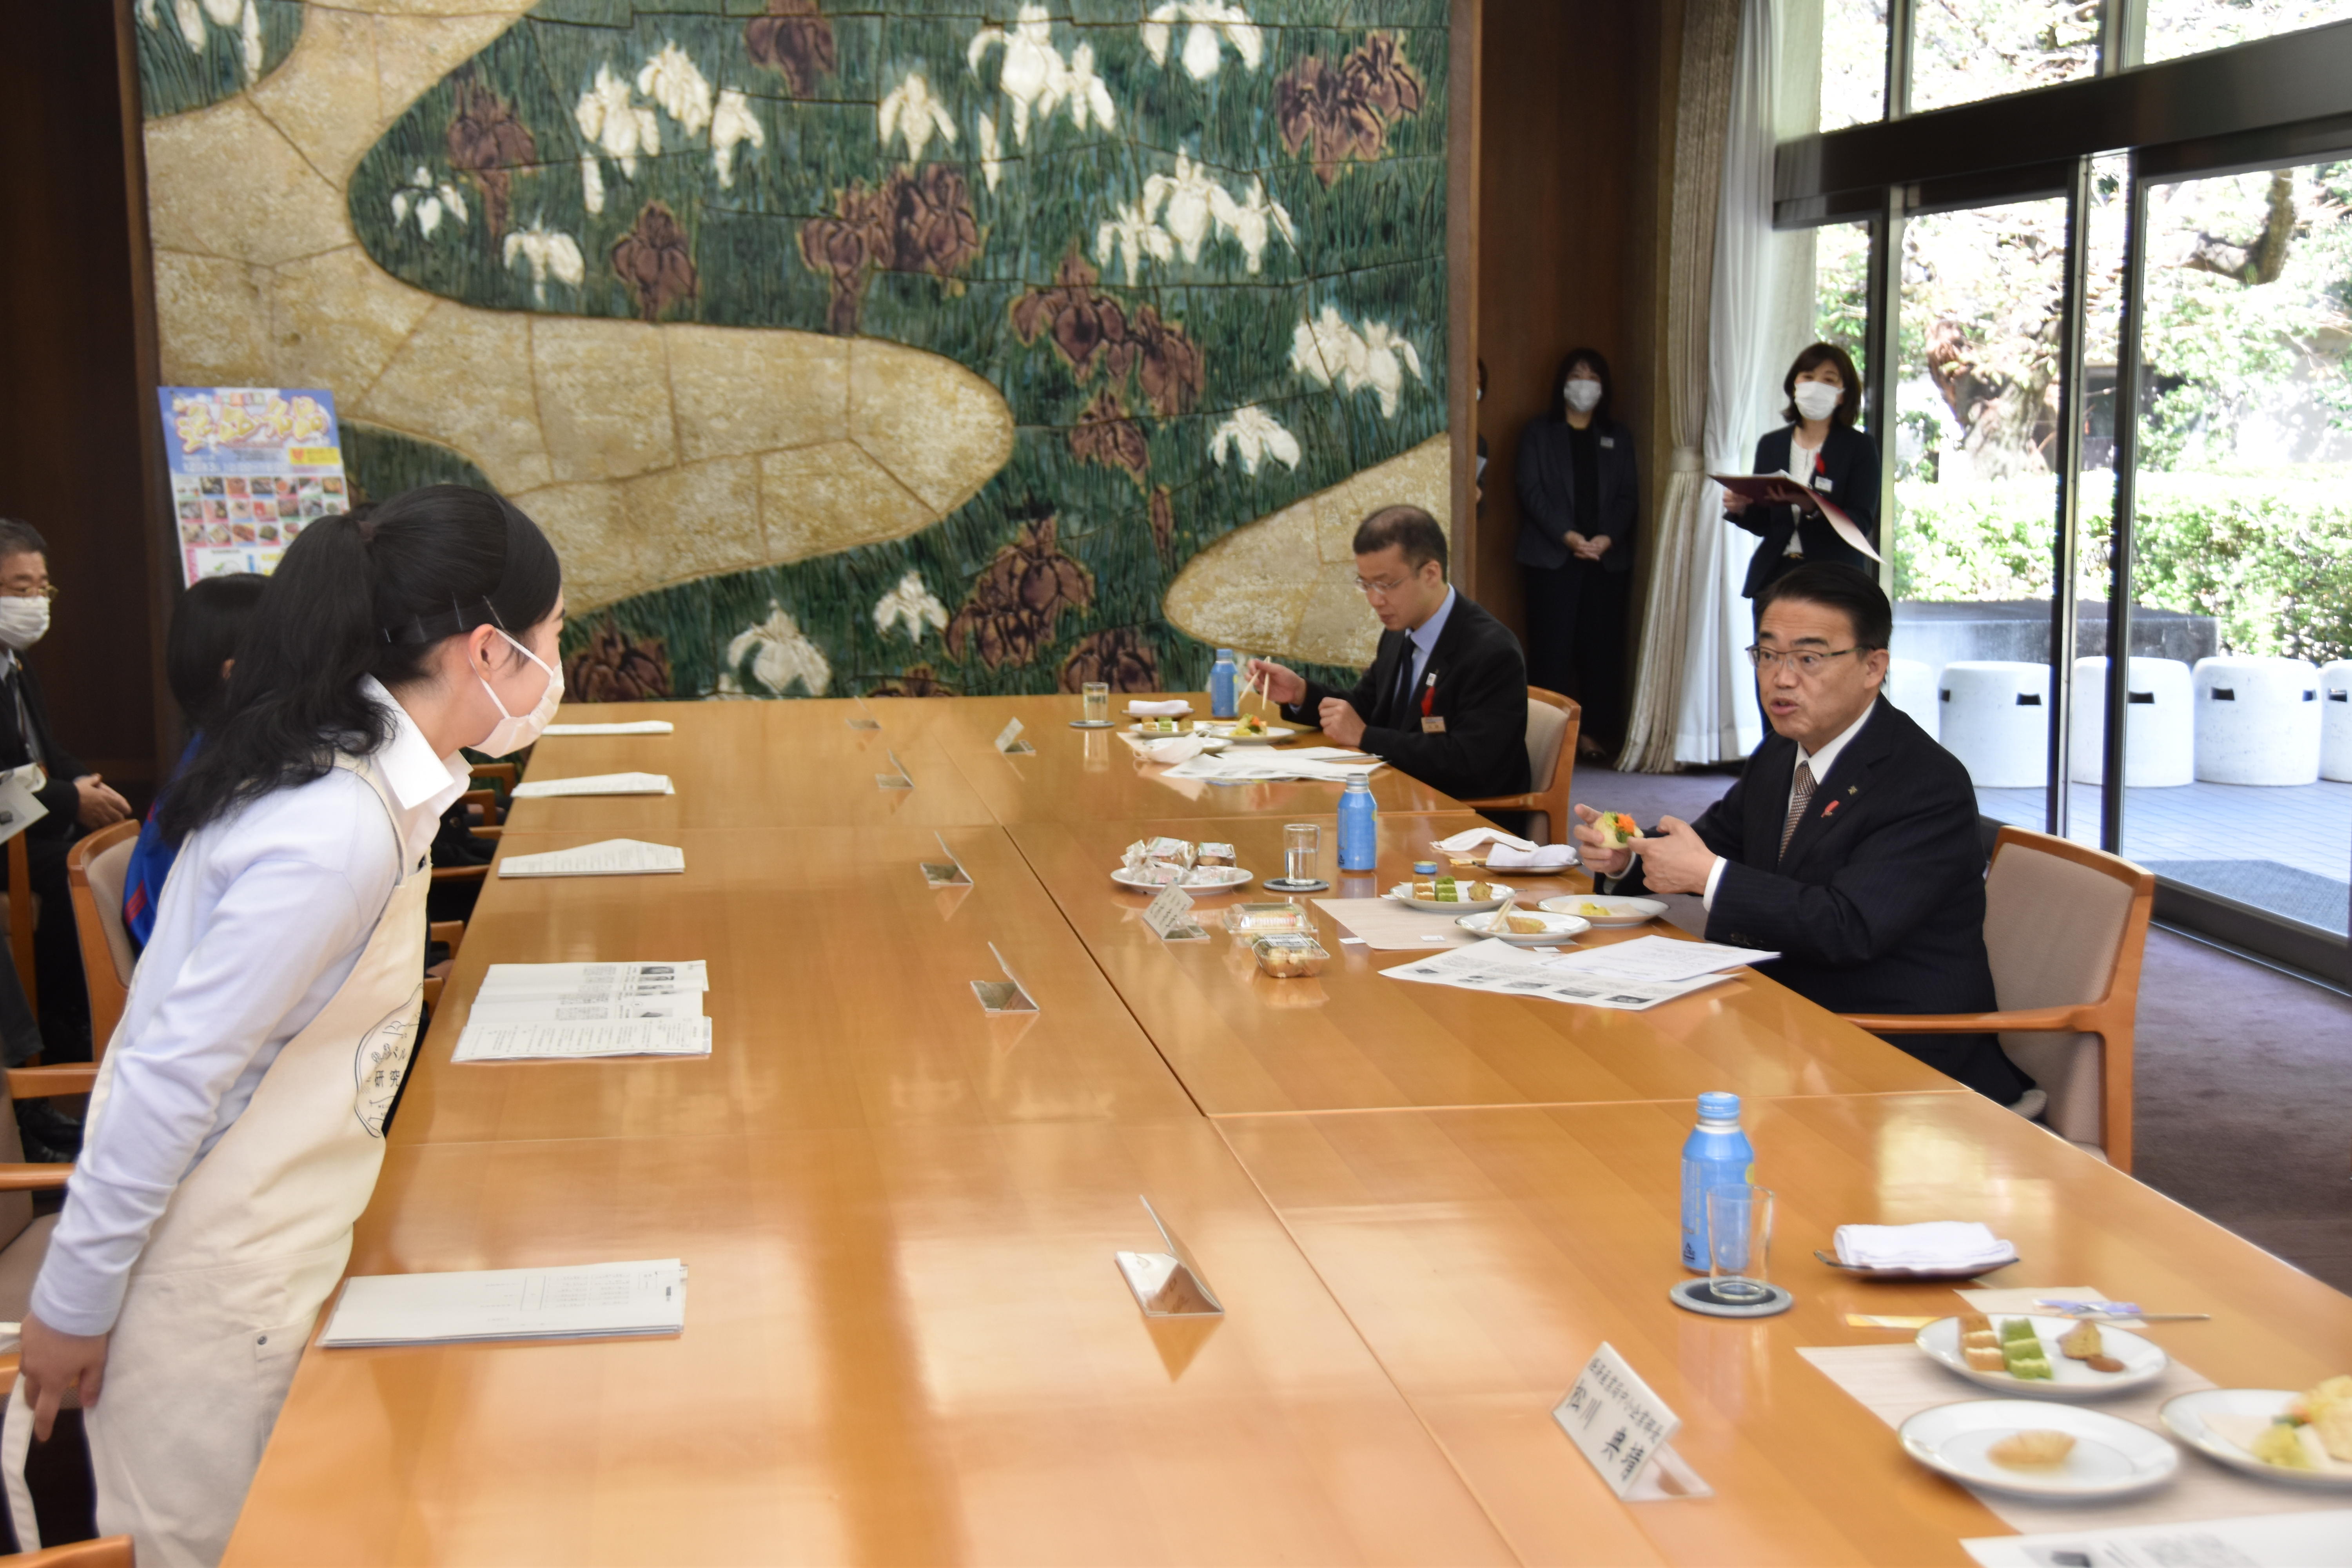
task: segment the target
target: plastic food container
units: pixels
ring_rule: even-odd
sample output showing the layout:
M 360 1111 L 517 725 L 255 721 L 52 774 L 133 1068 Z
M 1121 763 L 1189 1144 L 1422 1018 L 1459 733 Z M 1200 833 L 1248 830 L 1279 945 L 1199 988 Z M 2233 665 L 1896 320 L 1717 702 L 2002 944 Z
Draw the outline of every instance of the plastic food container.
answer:
M 1279 979 L 1318 976 L 1329 955 L 1312 936 L 1302 933 L 1276 933 L 1258 937 L 1251 943 L 1258 966 L 1268 975 Z
M 1311 933 L 1312 926 L 1308 912 L 1303 906 L 1289 902 L 1254 902 L 1234 905 L 1225 911 L 1226 930 L 1240 934 L 1294 932 Z

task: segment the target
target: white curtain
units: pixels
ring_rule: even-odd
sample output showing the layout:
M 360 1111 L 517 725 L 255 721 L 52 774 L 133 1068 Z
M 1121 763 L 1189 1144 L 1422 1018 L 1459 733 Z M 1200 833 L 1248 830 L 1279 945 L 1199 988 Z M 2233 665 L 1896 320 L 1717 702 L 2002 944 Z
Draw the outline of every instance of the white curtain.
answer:
M 1739 19 L 1716 223 L 1704 450 L 1708 472 L 1748 473 L 1758 437 L 1782 423 L 1782 379 L 1797 351 L 1812 340 L 1812 245 L 1810 232 L 1777 233 L 1771 228 L 1774 148 L 1780 138 L 1812 128 L 1790 122 L 1806 114 L 1817 96 L 1812 50 L 1789 47 L 1788 29 L 1818 24 L 1819 8 L 1801 0 L 1746 0 Z M 1718 489 L 1708 485 L 1698 538 L 1688 557 L 1694 574 L 1674 727 L 1673 761 L 1687 763 L 1724 763 L 1746 756 L 1762 740 L 1762 725 L 1743 650 L 1752 639 L 1751 608 L 1740 591 L 1756 538 L 1721 520 Z M 1813 66 L 1803 83 L 1790 80 L 1788 64 Z

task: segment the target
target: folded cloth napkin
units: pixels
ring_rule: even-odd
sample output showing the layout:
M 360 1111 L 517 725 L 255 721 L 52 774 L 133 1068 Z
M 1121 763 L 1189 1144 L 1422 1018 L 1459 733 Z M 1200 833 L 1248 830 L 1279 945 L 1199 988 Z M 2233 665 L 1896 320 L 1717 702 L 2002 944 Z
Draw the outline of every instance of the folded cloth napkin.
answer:
M 1137 746 L 1138 752 L 1149 761 L 1162 763 L 1180 763 L 1201 754 L 1207 743 L 1200 737 L 1183 736 L 1144 742 Z
M 1481 827 L 1464 831 L 1436 842 L 1436 847 L 1453 853 L 1465 853 L 1490 840 L 1523 851 L 1532 851 L 1538 847 L 1532 841 L 1508 834 L 1494 827 Z
M 1543 846 L 1522 851 L 1508 844 L 1498 842 L 1489 853 L 1486 864 L 1490 869 L 1558 870 L 1568 868 L 1575 859 L 1575 849 L 1566 845 Z
M 1959 1269 L 1980 1266 L 1987 1268 L 2015 1258 L 2012 1243 L 1996 1237 L 1989 1227 L 1979 1223 L 1945 1221 L 1897 1226 L 1846 1225 L 1837 1228 L 1833 1241 L 1839 1260 L 1849 1267 Z
M 1130 700 L 1126 711 L 1132 717 L 1172 717 L 1189 714 L 1192 706 L 1185 700 Z

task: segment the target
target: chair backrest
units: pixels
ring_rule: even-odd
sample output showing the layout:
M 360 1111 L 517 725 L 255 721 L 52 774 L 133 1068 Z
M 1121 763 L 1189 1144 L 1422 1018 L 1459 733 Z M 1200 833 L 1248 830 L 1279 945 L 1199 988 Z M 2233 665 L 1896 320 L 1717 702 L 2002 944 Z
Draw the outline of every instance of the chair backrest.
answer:
M 8 1090 L 5 1070 L 0 1070 L 0 1163 L 20 1164 L 26 1158 L 20 1130 Z M 25 1231 L 34 1218 L 32 1194 L 28 1192 L 0 1193 L 0 1247 L 4 1247 Z
M 94 1059 L 101 1059 L 122 1013 L 137 955 L 122 919 L 123 895 L 128 866 L 141 826 L 133 818 L 94 832 L 77 842 L 68 855 L 68 870 L 90 1005 Z
M 1530 765 L 1529 792 L 1540 794 L 1549 790 L 1567 731 L 1569 715 L 1559 695 L 1530 687 L 1526 742 Z
M 2106 1009 L 2096 1035 L 2003 1034 L 2002 1046 L 2050 1096 L 2048 1124 L 2072 1141 L 2103 1145 L 2117 1164 L 2127 1164 L 2131 1035 L 2140 963 L 2153 900 L 2154 875 L 2122 858 L 2052 836 L 2004 826 L 1997 837 L 1987 883 L 1986 945 L 2001 1010 L 2099 1005 Z

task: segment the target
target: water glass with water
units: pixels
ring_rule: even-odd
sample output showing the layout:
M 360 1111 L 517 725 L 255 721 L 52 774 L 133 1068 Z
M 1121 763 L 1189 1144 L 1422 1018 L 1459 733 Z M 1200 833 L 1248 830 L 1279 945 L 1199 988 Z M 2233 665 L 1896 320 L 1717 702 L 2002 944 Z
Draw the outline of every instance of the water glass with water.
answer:
M 1083 711 L 1085 721 L 1091 724 L 1108 723 L 1109 716 L 1109 688 L 1107 682 L 1088 681 L 1082 684 Z
M 1286 824 L 1284 829 L 1284 849 L 1285 879 L 1290 884 L 1296 885 L 1317 881 L 1317 867 L 1319 850 L 1319 826 L 1312 823 Z

